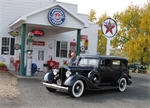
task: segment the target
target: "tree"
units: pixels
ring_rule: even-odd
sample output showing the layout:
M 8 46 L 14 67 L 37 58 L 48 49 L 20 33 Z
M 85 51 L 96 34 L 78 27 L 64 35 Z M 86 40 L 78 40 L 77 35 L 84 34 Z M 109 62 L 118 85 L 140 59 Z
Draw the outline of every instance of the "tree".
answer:
M 139 62 L 142 64 L 146 64 L 150 62 L 150 26 L 150 2 L 148 2 L 144 7 L 140 9 L 138 6 L 134 6 L 132 5 L 127 8 L 124 12 L 114 14 L 114 18 L 117 22 L 119 26 L 120 29 L 119 30 L 116 37 L 113 39 L 112 43 L 113 47 L 121 47 L 128 57 L 129 58 L 129 62 Z
M 106 53 L 106 48 L 107 40 L 104 36 L 101 29 L 100 31 L 99 29 L 98 34 L 98 40 L 97 51 L 100 52 L 101 55 L 105 55 Z M 107 18 L 108 18 L 107 14 L 106 13 L 101 16 L 103 17 L 100 17 L 97 23 L 99 26 L 100 28 L 101 26 L 103 21 Z
M 88 17 L 88 20 L 95 23 L 97 18 L 96 19 L 96 15 L 95 17 L 96 13 L 94 9 L 91 9 L 90 13 Z
M 97 51 L 100 52 L 101 55 L 104 55 L 106 52 L 106 39 L 103 35 L 102 31 L 100 29 L 98 32 L 98 40 Z M 94 22 L 94 23 L 99 25 L 100 28 L 102 23 L 107 17 L 107 14 L 106 13 L 102 15 L 102 18 L 101 16 L 97 22 L 97 19 L 95 15 L 96 15 L 95 9 L 94 11 L 93 8 L 90 12 L 89 16 L 88 17 L 89 21 Z

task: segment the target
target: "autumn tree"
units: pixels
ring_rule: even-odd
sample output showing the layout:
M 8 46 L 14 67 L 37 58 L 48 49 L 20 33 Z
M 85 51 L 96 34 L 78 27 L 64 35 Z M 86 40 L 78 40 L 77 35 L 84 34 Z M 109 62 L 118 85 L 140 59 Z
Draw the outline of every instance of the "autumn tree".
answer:
M 91 9 L 90 13 L 88 17 L 88 20 L 95 23 L 97 19 L 96 17 L 96 13 L 94 9 Z
M 98 32 L 98 40 L 97 44 L 98 42 L 97 47 L 97 51 L 100 52 L 101 55 L 105 55 L 106 53 L 106 45 L 107 41 L 103 34 L 101 28 L 100 31 L 99 29 Z M 102 27 L 101 26 L 103 21 L 107 18 L 108 18 L 107 14 L 106 13 L 104 14 L 97 20 L 96 15 L 95 17 L 96 13 L 95 10 L 92 9 L 90 12 L 89 16 L 88 17 L 89 21 L 94 22 L 92 23 L 98 24 L 100 28 Z
M 130 62 L 140 62 L 141 64 L 145 64 L 150 62 L 150 2 L 149 2 L 142 8 L 137 7 L 139 6 L 134 6 L 132 5 L 127 8 L 124 12 L 114 14 L 114 18 L 117 22 L 119 26 L 119 30 L 117 34 L 117 35 L 112 42 L 113 47 L 121 47 L 128 57 Z
M 106 53 L 106 48 L 107 40 L 104 36 L 101 29 L 98 31 L 98 40 L 97 51 L 100 52 L 101 55 L 105 55 Z M 103 21 L 107 18 L 108 18 L 107 14 L 106 13 L 101 16 L 103 17 L 100 17 L 98 21 L 97 20 L 97 24 L 99 25 L 100 28 L 101 26 Z
M 100 29 L 98 32 L 98 40 L 97 44 L 98 42 L 97 47 L 97 51 L 101 53 L 102 55 L 106 53 L 106 40 L 104 36 L 103 35 L 102 31 Z M 90 13 L 88 17 L 89 21 L 93 22 L 94 23 L 99 25 L 100 28 L 103 21 L 107 16 L 105 13 L 102 17 L 101 16 L 97 22 L 96 13 L 94 9 L 91 9 Z

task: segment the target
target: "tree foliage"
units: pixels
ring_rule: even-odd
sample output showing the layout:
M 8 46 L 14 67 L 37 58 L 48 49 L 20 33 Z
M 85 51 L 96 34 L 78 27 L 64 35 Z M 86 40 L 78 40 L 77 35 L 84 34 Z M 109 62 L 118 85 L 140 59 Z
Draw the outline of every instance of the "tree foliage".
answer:
M 104 55 L 106 52 L 106 39 L 103 35 L 102 31 L 100 29 L 98 32 L 98 40 L 97 51 L 101 53 L 100 54 Z M 100 28 L 102 23 L 107 17 L 107 14 L 106 13 L 102 15 L 102 18 L 101 16 L 97 22 L 97 19 L 95 15 L 96 15 L 95 9 L 94 11 L 93 8 L 90 12 L 89 16 L 88 17 L 89 21 L 90 21 L 99 25 Z
M 88 20 L 92 22 L 96 22 L 96 18 L 97 19 L 95 15 L 96 15 L 96 13 L 94 9 L 91 9 L 90 13 L 88 17 Z
M 97 51 L 99 51 L 101 55 L 105 55 L 106 53 L 106 47 L 107 41 L 102 32 L 102 30 L 99 30 L 98 33 L 98 40 Z M 108 17 L 106 13 L 102 15 L 102 18 L 101 16 L 97 22 L 97 24 L 101 27 L 103 21 Z
M 125 11 L 118 13 L 118 12 L 114 14 L 113 18 L 115 19 L 118 25 L 118 30 L 117 34 L 113 40 L 111 42 L 112 47 L 115 48 L 120 48 L 119 50 L 115 51 L 113 51 L 121 54 L 119 55 L 127 56 L 129 60 L 129 62 L 139 62 L 142 64 L 150 64 L 150 0 L 145 6 L 141 8 L 138 6 L 130 5 Z M 106 39 L 103 35 L 101 30 L 99 30 L 98 33 L 98 44 L 97 51 L 100 51 L 101 55 L 104 55 L 106 52 Z M 100 28 L 101 26 L 103 21 L 108 17 L 106 13 L 104 14 L 97 20 L 95 16 L 96 14 L 97 13 L 93 10 L 92 9 L 89 16 L 89 20 L 99 25 Z
M 117 22 L 119 26 L 120 29 L 119 30 L 116 37 L 113 39 L 112 43 L 113 47 L 121 47 L 126 54 L 129 59 L 130 62 L 140 62 L 141 64 L 145 64 L 150 62 L 150 26 L 150 2 L 143 7 L 144 8 L 139 8 L 138 6 L 134 6 L 132 5 L 127 8 L 124 12 L 114 14 L 114 18 Z

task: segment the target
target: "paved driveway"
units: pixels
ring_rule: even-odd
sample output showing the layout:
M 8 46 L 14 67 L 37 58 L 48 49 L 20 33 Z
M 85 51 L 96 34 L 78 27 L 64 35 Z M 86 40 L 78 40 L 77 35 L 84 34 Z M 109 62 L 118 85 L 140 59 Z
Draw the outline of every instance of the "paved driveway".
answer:
M 111 90 L 95 92 L 86 92 L 81 98 L 75 99 L 64 93 L 58 93 L 60 92 L 54 93 L 49 93 L 41 83 L 40 80 L 26 79 L 19 79 L 19 87 L 21 91 L 22 95 L 18 98 L 14 99 L 0 99 L 0 108 L 149 108 L 150 104 L 150 76 L 148 75 L 142 75 L 132 74 L 133 83 L 131 87 L 129 87 L 127 91 L 125 93 L 121 93 L 115 90 Z

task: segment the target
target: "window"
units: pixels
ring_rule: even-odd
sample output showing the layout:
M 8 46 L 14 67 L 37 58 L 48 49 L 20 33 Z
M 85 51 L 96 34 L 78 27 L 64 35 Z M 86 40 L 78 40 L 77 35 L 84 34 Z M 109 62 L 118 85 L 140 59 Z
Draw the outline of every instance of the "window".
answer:
M 2 37 L 2 41 L 1 54 L 4 55 L 9 55 L 9 51 L 10 53 L 10 55 L 14 55 L 14 51 L 15 39 L 13 38 Z
M 57 41 L 56 52 L 56 57 L 67 57 L 67 42 L 63 42 Z
M 43 61 L 44 59 L 44 51 L 43 50 L 39 50 L 38 53 L 38 59 L 39 61 Z
M 112 60 L 108 59 L 103 59 L 105 60 L 101 60 L 100 65 L 103 66 L 111 66 L 112 64 Z
M 120 66 L 120 60 L 112 60 L 112 65 Z
M 11 38 L 10 51 L 10 55 L 14 55 L 14 51 L 15 39 L 13 38 Z
M 9 38 L 2 38 L 2 43 L 1 54 L 4 55 L 8 55 L 9 53 Z
M 81 58 L 80 62 L 79 60 L 79 65 L 82 66 L 87 66 L 92 65 L 93 66 L 97 66 L 99 61 L 98 59 L 93 59 L 85 58 Z

